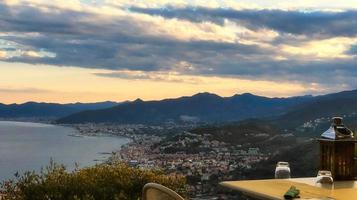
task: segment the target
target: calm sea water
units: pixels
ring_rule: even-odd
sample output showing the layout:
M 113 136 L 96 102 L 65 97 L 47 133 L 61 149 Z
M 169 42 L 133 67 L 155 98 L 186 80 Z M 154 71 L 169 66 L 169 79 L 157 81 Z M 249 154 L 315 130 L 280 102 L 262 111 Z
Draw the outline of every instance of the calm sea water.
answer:
M 124 144 L 130 142 L 130 139 L 121 137 L 91 137 L 87 136 L 81 137 L 76 137 L 70 136 L 77 134 L 74 128 L 35 123 L 0 121 L 0 181 L 12 177 L 17 171 L 22 172 L 25 170 L 40 170 L 42 166 L 47 166 L 51 158 L 55 161 L 66 165 L 69 169 L 73 169 L 76 162 L 81 167 L 93 165 L 109 157 L 111 152 L 119 149 Z

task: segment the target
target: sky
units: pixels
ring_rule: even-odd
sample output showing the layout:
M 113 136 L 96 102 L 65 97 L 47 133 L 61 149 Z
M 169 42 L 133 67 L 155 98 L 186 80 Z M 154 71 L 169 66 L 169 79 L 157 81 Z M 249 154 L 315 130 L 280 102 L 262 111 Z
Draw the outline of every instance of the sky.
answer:
M 229 96 L 247 92 L 270 97 L 284 97 L 311 94 L 315 95 L 347 90 L 357 89 L 357 4 L 351 0 L 338 1 L 326 0 L 193 0 L 188 1 L 178 0 L 65 0 L 0 0 L 0 102 L 8 104 L 31 101 L 68 103 L 73 102 L 122 101 L 135 99 L 152 100 L 192 95 L 199 92 L 209 92 L 224 96 Z

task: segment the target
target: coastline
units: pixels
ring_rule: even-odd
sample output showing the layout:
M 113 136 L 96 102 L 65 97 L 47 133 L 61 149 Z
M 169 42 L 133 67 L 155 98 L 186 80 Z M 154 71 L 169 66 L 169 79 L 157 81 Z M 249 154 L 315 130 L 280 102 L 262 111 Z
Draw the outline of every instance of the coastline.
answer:
M 1 180 L 11 178 L 16 171 L 23 172 L 30 170 L 40 170 L 40 167 L 47 166 L 50 158 L 52 158 L 57 162 L 65 165 L 68 169 L 72 169 L 75 163 L 79 163 L 81 167 L 93 166 L 97 164 L 105 163 L 124 146 L 133 142 L 131 138 L 124 135 L 110 134 L 100 132 L 92 133 L 79 132 L 75 127 L 66 125 L 33 122 L 13 121 L 0 121 L 0 139 L 3 144 L 1 145 L 2 159 L 5 162 L 1 170 Z M 37 155 L 31 159 L 24 156 L 24 152 Z M 7 147 L 12 147 L 18 149 L 15 151 Z M 14 146 L 11 142 L 16 139 Z M 25 147 L 22 143 L 26 143 Z
M 69 135 L 67 136 L 76 137 L 110 137 L 123 138 L 128 140 L 128 142 L 122 145 L 117 149 L 115 151 L 109 152 L 98 152 L 98 154 L 105 155 L 110 155 L 109 157 L 104 160 L 97 160 L 95 161 L 100 161 L 102 163 L 109 163 L 113 161 L 114 160 L 121 160 L 117 158 L 120 157 L 122 149 L 128 146 L 136 144 L 136 139 L 135 135 L 130 135 L 117 133 L 101 131 L 91 131 L 87 131 L 80 127 L 86 126 L 86 124 L 57 124 L 60 126 L 72 128 L 76 131 L 76 134 Z

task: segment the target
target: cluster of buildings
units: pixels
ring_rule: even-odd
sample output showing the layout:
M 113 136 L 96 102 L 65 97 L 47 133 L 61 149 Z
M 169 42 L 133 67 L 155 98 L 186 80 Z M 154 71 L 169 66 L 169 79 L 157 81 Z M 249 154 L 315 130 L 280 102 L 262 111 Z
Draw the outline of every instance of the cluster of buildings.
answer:
M 87 135 L 91 136 L 91 135 L 95 136 L 104 135 L 114 135 L 127 137 L 131 138 L 136 137 L 136 135 L 151 135 L 166 135 L 167 133 L 178 132 L 184 130 L 190 130 L 195 126 L 191 124 L 181 124 L 181 125 L 169 123 L 164 124 L 155 126 L 155 125 L 130 124 L 119 124 L 97 123 L 86 123 L 82 124 L 78 124 L 70 125 L 77 129 L 80 134 Z
M 191 196 L 197 196 L 213 194 L 216 195 L 219 181 L 232 179 L 232 173 L 238 169 L 250 168 L 251 164 L 267 159 L 267 155 L 262 154 L 259 148 L 250 147 L 243 150 L 241 145 L 232 146 L 226 143 L 211 139 L 210 135 L 206 134 L 201 135 L 184 131 L 183 133 L 173 137 L 168 138 L 151 135 L 141 135 L 136 138 L 134 142 L 126 145 L 111 158 L 113 159 L 123 161 L 134 167 L 146 169 L 160 169 L 169 174 L 176 174 L 185 175 L 187 179 Z
M 90 135 L 117 135 L 131 138 L 132 142 L 121 147 L 120 151 L 114 153 L 109 159 L 109 161 L 122 161 L 134 167 L 145 169 L 159 169 L 164 171 L 168 174 L 178 174 L 186 176 L 188 184 L 188 188 L 191 197 L 206 199 L 217 197 L 218 183 L 224 180 L 231 180 L 235 171 L 239 170 L 250 169 L 253 164 L 268 159 L 269 155 L 261 152 L 259 148 L 253 146 L 241 145 L 234 145 L 223 142 L 209 134 L 201 134 L 189 132 L 193 127 L 189 125 L 182 125 L 168 124 L 160 126 L 150 126 L 137 124 L 133 125 L 99 124 L 78 124 L 74 126 L 81 134 Z
M 327 117 L 322 117 L 312 120 L 305 122 L 299 127 L 297 128 L 302 130 L 307 129 L 315 129 L 321 125 L 322 124 L 329 124 L 331 121 L 331 116 Z M 355 117 L 357 114 L 356 112 L 352 112 L 348 114 L 341 115 L 342 118 L 348 118 Z

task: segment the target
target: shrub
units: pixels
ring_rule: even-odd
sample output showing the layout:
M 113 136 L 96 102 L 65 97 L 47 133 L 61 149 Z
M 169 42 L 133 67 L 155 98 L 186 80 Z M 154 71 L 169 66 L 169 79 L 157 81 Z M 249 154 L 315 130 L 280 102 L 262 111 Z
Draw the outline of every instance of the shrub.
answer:
M 21 175 L 16 175 L 14 179 L 3 182 L 0 186 L 1 193 L 5 194 L 5 200 L 94 200 L 135 200 L 140 199 L 143 186 L 149 182 L 155 182 L 166 186 L 185 196 L 185 178 L 181 176 L 172 176 L 165 175 L 160 171 L 146 170 L 142 170 L 130 167 L 122 163 L 109 164 L 103 164 L 68 172 L 64 166 L 52 163 L 39 173 L 33 172 L 27 172 Z

